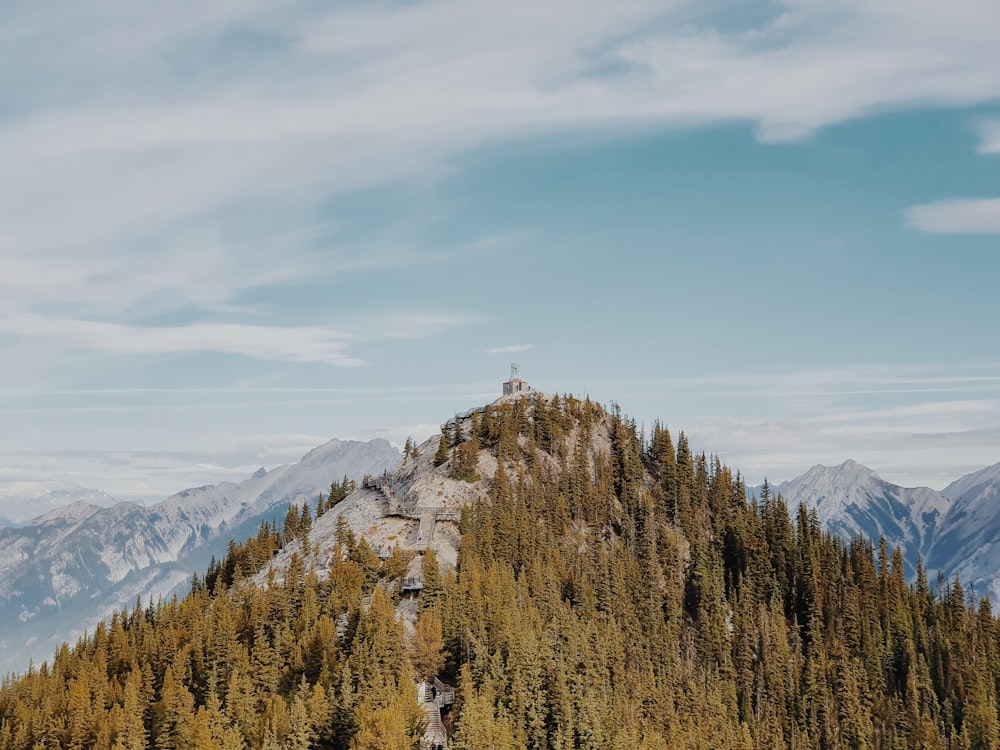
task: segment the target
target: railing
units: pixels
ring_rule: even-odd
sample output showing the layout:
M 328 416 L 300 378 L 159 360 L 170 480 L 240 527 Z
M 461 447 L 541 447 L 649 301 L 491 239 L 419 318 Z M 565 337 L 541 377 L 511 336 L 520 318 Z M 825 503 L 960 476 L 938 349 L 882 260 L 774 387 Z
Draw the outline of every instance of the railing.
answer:
M 393 476 L 386 471 L 382 476 L 372 479 L 370 483 L 365 483 L 365 488 L 375 490 L 383 495 L 389 506 L 389 515 L 397 516 L 419 520 L 427 514 L 434 513 L 434 521 L 444 521 L 459 522 L 461 514 L 459 510 L 445 510 L 438 506 L 419 505 L 419 496 L 409 492 L 403 491 L 395 484 Z
M 432 698 L 433 702 L 440 708 L 448 705 L 452 705 L 455 701 L 455 688 L 444 683 L 436 677 L 433 679 Z
M 436 521 L 459 521 L 462 513 L 458 510 L 451 510 L 443 509 L 437 506 L 414 505 L 416 506 L 401 507 L 396 515 L 419 520 L 429 514 L 433 514 Z

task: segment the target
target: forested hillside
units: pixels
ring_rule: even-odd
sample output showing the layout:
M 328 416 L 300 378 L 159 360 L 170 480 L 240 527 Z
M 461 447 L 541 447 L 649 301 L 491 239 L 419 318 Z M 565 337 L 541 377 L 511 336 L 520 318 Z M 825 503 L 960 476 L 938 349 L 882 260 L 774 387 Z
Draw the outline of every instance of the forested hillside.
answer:
M 644 438 L 634 423 L 589 401 L 535 394 L 490 405 L 418 449 L 456 477 L 485 486 L 485 498 L 462 510 L 458 570 L 440 570 L 433 550 L 425 553 L 416 632 L 408 639 L 394 609 L 411 554 L 400 548 L 381 562 L 364 539 L 339 523 L 328 566 L 311 568 L 297 552 L 260 587 L 250 577 L 267 569 L 281 544 L 309 545 L 307 533 L 316 514 L 336 514 L 341 492 L 289 517 L 284 534 L 268 526 L 211 567 L 187 597 L 123 612 L 44 666 L 0 688 L 0 748 L 325 748 L 380 749 L 418 747 L 422 720 L 414 679 L 439 674 L 459 688 L 450 718 L 452 747 L 473 749 L 668 748 L 990 748 L 1000 746 L 997 701 L 1000 655 L 997 623 L 986 600 L 970 602 L 958 581 L 906 584 L 901 553 L 859 539 L 849 544 L 831 537 L 805 509 L 788 510 L 779 496 L 748 499 L 740 477 L 714 457 L 693 453 L 683 432 L 675 440 L 661 424 Z

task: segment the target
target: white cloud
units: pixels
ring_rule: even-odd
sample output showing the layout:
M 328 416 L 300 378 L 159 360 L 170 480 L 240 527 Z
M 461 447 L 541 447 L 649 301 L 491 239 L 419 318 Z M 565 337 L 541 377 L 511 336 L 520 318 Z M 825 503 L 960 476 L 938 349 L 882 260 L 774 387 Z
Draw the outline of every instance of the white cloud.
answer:
M 342 367 L 365 366 L 365 361 L 347 353 L 349 343 L 363 340 L 394 339 L 418 339 L 438 334 L 465 323 L 475 317 L 417 312 L 375 313 L 365 316 L 356 315 L 347 319 L 353 329 L 353 333 L 322 326 L 267 326 L 230 323 L 204 323 L 167 327 L 138 326 L 89 320 L 48 318 L 37 314 L 15 312 L 0 318 L 0 331 L 23 337 L 33 337 L 59 340 L 69 346 L 113 353 L 134 355 L 209 352 L 230 353 L 263 360 L 306 363 L 322 363 Z
M 989 154 L 1000 154 L 1000 120 L 993 119 L 982 123 L 980 127 L 980 137 L 979 152 Z
M 534 348 L 534 344 L 515 344 L 506 346 L 486 348 L 486 352 L 490 354 L 500 354 L 515 353 L 529 350 Z
M 830 424 L 853 422 L 857 423 L 875 420 L 884 425 L 887 421 L 911 418 L 934 419 L 937 424 L 942 420 L 961 426 L 966 415 L 975 415 L 981 418 L 986 418 L 1000 411 L 1000 401 L 988 399 L 974 399 L 972 400 L 959 400 L 922 402 L 889 408 L 873 409 L 851 409 L 825 414 L 815 417 L 810 420 Z
M 361 366 L 365 362 L 346 353 L 348 335 L 337 330 L 320 327 L 274 327 L 232 324 L 196 324 L 172 327 L 143 327 L 82 320 L 56 320 L 28 314 L 0 318 L 0 330 L 20 335 L 61 339 L 74 346 L 121 354 L 156 354 L 210 351 L 237 354 L 260 359 L 299 362 L 316 362 L 345 367 Z
M 935 233 L 991 234 L 1000 233 L 1000 197 L 990 199 L 964 199 L 948 200 L 914 206 L 907 209 L 904 214 L 908 224 L 921 231 Z
M 746 121 L 766 140 L 798 140 L 827 125 L 895 108 L 982 102 L 1000 97 L 999 19 L 990 0 L 965 0 L 944 6 L 928 1 L 789 0 L 751 26 L 720 27 L 703 4 L 646 0 L 535 3 L 521 0 L 500 4 L 440 0 L 416 4 L 360 6 L 317 12 L 306 3 L 229 2 L 172 4 L 170 12 L 121 2 L 75 7 L 57 16 L 27 7 L 0 10 L 0 26 L 13 63 L 0 72 L 0 85 L 13 92 L 0 131 L 0 226 L 4 226 L 0 310 L 15 313 L 58 305 L 72 317 L 138 316 L 193 308 L 236 316 L 248 311 L 233 304 L 240 293 L 337 272 L 419 261 L 435 253 L 390 234 L 386 248 L 329 239 L 333 228 L 317 209 L 336 194 L 408 179 L 430 180 L 457 165 L 452 156 L 487 143 L 542 133 Z M 977 204 L 961 219 L 961 231 L 995 231 L 995 208 Z M 237 32 L 255 35 L 258 65 L 221 64 L 243 53 Z M 442 328 L 431 321 L 397 322 L 400 337 Z M 997 143 L 995 122 L 983 126 L 984 151 Z M 195 75 L 180 63 L 193 52 L 205 56 Z M 913 218 L 923 226 L 950 222 L 925 216 L 917 206 Z
M 479 316 L 409 311 L 384 313 L 372 313 L 362 317 L 348 318 L 349 324 L 366 338 L 373 339 L 416 339 L 434 335 L 475 320 Z
M 294 0 L 278 5 L 260 0 L 181 1 L 167 5 L 110 0 L 97 4 L 63 4 L 58 14 L 42 3 L 5 4 L 0 10 L 4 114 L 0 130 L 0 330 L 107 352 L 135 353 L 217 351 L 270 360 L 361 364 L 349 349 L 359 341 L 440 334 L 473 319 L 467 313 L 406 313 L 380 302 L 381 316 L 339 314 L 336 326 L 264 326 L 209 322 L 158 328 L 136 323 L 179 311 L 190 321 L 254 315 L 248 292 L 375 268 L 405 266 L 444 256 L 420 237 L 432 222 L 410 226 L 388 217 L 384 234 L 356 240 L 329 214 L 339 195 L 378 186 L 429 183 L 463 164 L 457 156 L 485 145 L 555 133 L 616 134 L 625 129 L 745 122 L 765 141 L 799 140 L 835 123 L 904 108 L 976 104 L 1000 98 L 1000 21 L 994 0 L 882 0 L 787 0 L 761 9 L 760 20 L 739 26 L 705 3 L 681 0 L 557 0 L 551 3 L 433 0 L 429 2 L 324 6 Z M 976 383 L 839 372 L 809 372 L 755 380 L 722 378 L 675 384 L 682 389 L 795 400 L 804 409 L 848 394 L 977 388 Z M 988 201 L 961 216 L 939 212 L 942 204 L 914 207 L 911 222 L 925 231 L 997 231 L 996 208 Z M 982 126 L 980 151 L 1000 153 L 1000 130 L 995 119 Z M 8 375 L 34 386 L 37 361 L 16 357 L 19 372 Z M 31 356 L 50 356 L 49 372 L 63 365 L 60 355 L 40 346 Z
M 703 395 L 714 399 L 733 398 L 749 401 L 760 399 L 792 399 L 811 406 L 817 402 L 828 403 L 830 399 L 895 394 L 901 396 L 922 397 L 926 394 L 935 394 L 1000 393 L 1000 375 L 993 374 L 999 363 L 991 362 L 981 366 L 953 368 L 933 365 L 885 366 L 859 366 L 726 375 L 707 374 L 697 377 L 679 377 L 605 381 L 591 384 L 607 391 L 636 393 L 672 393 L 686 396 Z
M 120 250 L 159 236 L 184 245 L 182 228 L 256 199 L 296 206 L 291 223 L 314 222 L 310 207 L 325 195 L 413 177 L 433 179 L 455 154 L 490 141 L 554 131 L 737 121 L 753 122 L 763 140 L 798 140 L 825 126 L 893 108 L 982 102 L 1000 97 L 999 19 L 989 0 L 967 0 L 943 6 L 932 2 L 825 0 L 779 4 L 770 18 L 750 27 L 721 29 L 703 18 L 702 6 L 684 2 L 478 3 L 444 0 L 417 4 L 364 6 L 333 11 L 319 17 L 294 2 L 279 13 L 264 4 L 223 3 L 210 11 L 189 2 L 168 13 L 113 2 L 102 12 L 77 9 L 64 19 L 27 11 L 8 20 L 8 38 L 27 40 L 13 51 L 26 106 L 10 106 L 0 133 L 4 170 L 0 178 L 0 225 L 23 258 L 45 253 L 64 259 L 85 255 L 98 266 L 121 270 Z M 225 61 L 240 46 L 227 36 L 234 28 L 276 39 L 259 66 L 201 66 L 196 77 L 173 73 L 178 56 L 192 47 Z M 137 271 L 132 269 L 115 280 L 115 289 L 127 292 Z M 28 85 L 46 97 L 43 107 L 24 90 Z M 227 257 L 241 257 L 247 250 L 233 247 Z M 197 265 L 173 264 L 196 274 Z

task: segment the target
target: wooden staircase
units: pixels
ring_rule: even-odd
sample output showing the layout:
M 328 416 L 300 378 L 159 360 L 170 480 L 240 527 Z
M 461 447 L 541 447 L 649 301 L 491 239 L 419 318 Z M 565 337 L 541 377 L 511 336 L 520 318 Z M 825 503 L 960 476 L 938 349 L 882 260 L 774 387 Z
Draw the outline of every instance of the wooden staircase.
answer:
M 447 750 L 448 745 L 447 734 L 441 718 L 441 706 L 454 701 L 454 689 L 443 685 L 436 678 L 433 690 L 422 681 L 418 687 L 418 697 L 425 715 L 426 723 L 421 745 L 421 750 Z M 451 701 L 447 701 L 446 697 L 450 690 Z

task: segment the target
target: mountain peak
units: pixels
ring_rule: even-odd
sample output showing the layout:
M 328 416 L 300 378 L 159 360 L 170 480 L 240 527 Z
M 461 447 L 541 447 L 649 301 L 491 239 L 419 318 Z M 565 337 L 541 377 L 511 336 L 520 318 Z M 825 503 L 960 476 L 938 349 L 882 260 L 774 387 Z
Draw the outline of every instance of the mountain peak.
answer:
M 852 459 L 848 459 L 839 465 L 831 467 L 816 465 L 799 477 L 781 484 L 776 488 L 791 506 L 801 503 L 815 511 L 820 522 L 832 532 L 846 538 L 861 534 L 873 540 L 883 535 L 891 546 L 902 545 L 907 569 L 912 573 L 920 556 L 926 561 L 952 504 L 945 495 L 927 487 L 905 488 L 884 480 L 872 469 Z
M 804 475 L 778 486 L 784 494 L 787 487 L 804 485 L 810 487 L 813 495 L 818 494 L 824 497 L 842 496 L 846 497 L 861 489 L 867 491 L 884 482 L 874 470 L 852 459 L 849 459 L 836 466 L 814 465 Z

